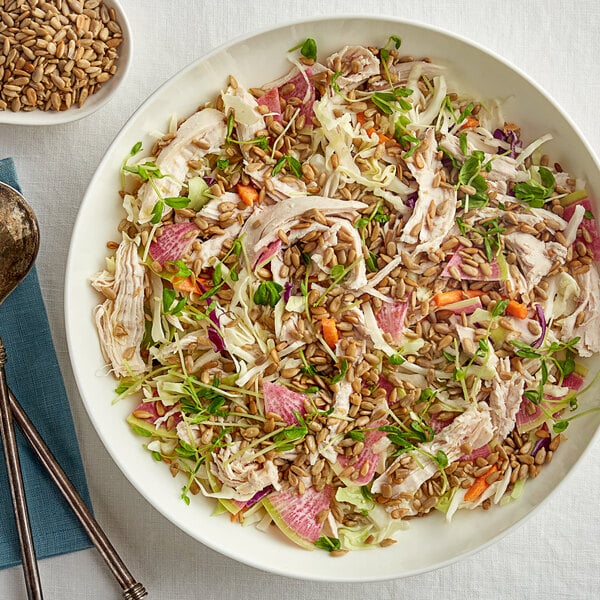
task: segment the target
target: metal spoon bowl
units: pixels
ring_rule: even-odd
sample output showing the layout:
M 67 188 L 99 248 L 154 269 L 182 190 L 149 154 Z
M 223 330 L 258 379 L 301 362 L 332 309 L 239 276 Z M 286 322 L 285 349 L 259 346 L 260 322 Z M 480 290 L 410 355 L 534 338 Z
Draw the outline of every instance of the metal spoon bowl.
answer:
M 39 229 L 36 217 L 22 195 L 11 187 L 0 182 L 0 305 L 30 271 L 35 261 L 39 248 Z M 32 535 L 20 464 L 4 367 L 7 357 L 3 342 L 0 338 L 0 430 L 20 545 L 28 599 L 42 599 L 42 592 Z
M 22 280 L 32 267 L 38 254 L 40 237 L 38 223 L 34 213 L 21 194 L 5 183 L 0 182 L 0 304 L 8 295 Z

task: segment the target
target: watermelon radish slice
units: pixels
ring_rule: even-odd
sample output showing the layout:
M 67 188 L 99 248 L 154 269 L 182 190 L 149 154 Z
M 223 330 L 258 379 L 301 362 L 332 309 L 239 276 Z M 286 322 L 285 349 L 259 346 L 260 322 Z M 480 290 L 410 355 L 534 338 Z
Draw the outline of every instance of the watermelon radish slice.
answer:
M 195 223 L 186 222 L 184 223 L 176 223 L 163 227 L 161 237 L 155 237 L 150 245 L 149 252 L 150 257 L 162 266 L 168 261 L 175 261 L 180 259 L 190 248 L 196 238 L 196 234 L 199 230 Z
M 377 323 L 382 331 L 391 335 L 393 340 L 397 345 L 401 342 L 405 319 L 407 311 L 407 303 L 401 302 L 394 302 L 392 303 L 384 303 L 376 316 Z
M 130 426 L 137 428 L 156 436 L 171 438 L 176 438 L 177 434 L 175 428 L 170 430 L 163 426 L 156 427 L 155 423 L 160 417 L 156 410 L 156 403 L 152 401 L 143 402 L 137 406 L 131 414 L 126 419 Z M 177 425 L 183 418 L 180 412 L 173 413 L 174 425 Z M 149 416 L 146 417 L 138 416 L 146 412 Z
M 285 82 L 278 89 L 280 98 L 287 100 L 293 97 L 299 98 L 302 102 L 300 106 L 300 113 L 305 116 L 307 125 L 311 123 L 311 119 L 313 115 L 313 106 L 315 99 L 315 87 L 311 78 L 313 73 L 310 69 L 306 69 L 304 73 L 298 73 Z
M 265 409 L 265 413 L 271 412 L 279 415 L 287 425 L 299 424 L 294 411 L 302 415 L 306 413 L 305 405 L 306 395 L 292 390 L 282 385 L 264 381 L 263 384 L 263 392 Z
M 443 429 L 450 424 L 451 424 L 455 417 L 444 420 L 437 417 L 438 413 L 431 415 L 429 422 L 429 425 L 433 430 L 436 433 L 440 432 Z M 456 413 L 457 417 L 459 413 Z
M 516 415 L 515 422 L 518 432 L 522 434 L 539 428 L 548 418 L 544 411 L 541 410 L 540 406 L 534 405 L 527 398 L 523 398 L 519 410 Z M 535 409 L 531 415 L 529 412 L 528 405 L 532 405 Z M 543 405 L 546 410 L 550 409 L 548 405 Z
M 580 241 L 592 250 L 595 262 L 600 260 L 600 237 L 598 233 L 598 227 L 593 206 L 590 200 L 587 199 L 580 202 L 574 203 L 566 207 L 563 212 L 563 219 L 569 221 L 573 215 L 576 206 L 579 205 L 583 206 L 588 213 L 591 213 L 594 217 L 593 219 L 583 218 L 580 227 L 586 229 L 591 238 L 591 242 L 587 242 L 579 232 L 575 241 Z
M 314 542 L 320 537 L 323 525 L 318 519 L 318 515 L 324 510 L 329 508 L 334 492 L 333 487 L 327 486 L 320 492 L 311 486 L 301 495 L 288 491 L 277 492 L 269 494 L 263 501 L 263 506 L 283 533 L 293 542 L 308 550 L 315 550 Z
M 281 240 L 277 239 L 269 244 L 263 248 L 254 265 L 253 264 L 253 268 L 262 267 L 270 260 L 281 250 L 282 244 Z
M 571 373 L 563 379 L 562 385 L 572 390 L 579 391 L 583 386 L 585 381 L 583 377 L 576 373 Z
M 369 429 L 365 435 L 363 450 L 355 457 L 349 458 L 342 454 L 338 456 L 338 464 L 344 469 L 349 466 L 353 466 L 356 472 L 360 472 L 363 467 L 368 461 L 369 465 L 365 474 L 355 479 L 348 480 L 346 484 L 363 485 L 368 483 L 372 480 L 379 461 L 379 453 L 373 451 L 373 446 L 387 434 L 377 429 L 388 422 L 384 419 L 372 424 L 373 429 Z
M 467 455 L 462 456 L 458 459 L 461 461 L 475 461 L 479 457 L 485 458 L 492 452 L 488 444 L 485 445 L 473 450 L 472 452 Z
M 262 105 L 268 108 L 270 113 L 274 120 L 280 123 L 283 121 L 282 116 L 280 97 L 278 88 L 272 88 L 262 96 L 257 99 L 258 105 Z
M 386 394 L 387 399 L 389 404 L 389 397 L 393 389 L 393 386 L 387 378 L 382 375 L 379 376 L 378 384 L 381 389 L 385 390 Z
M 441 273 L 441 277 L 449 278 L 453 277 L 450 272 L 451 267 L 457 267 L 462 280 L 485 281 L 498 281 L 507 279 L 508 275 L 508 268 L 502 253 L 499 254 L 494 261 L 487 263 L 491 270 L 491 274 L 487 275 L 482 272 L 480 268 L 477 269 L 477 275 L 466 274 L 462 269 L 464 259 L 459 253 L 462 247 L 459 246 Z

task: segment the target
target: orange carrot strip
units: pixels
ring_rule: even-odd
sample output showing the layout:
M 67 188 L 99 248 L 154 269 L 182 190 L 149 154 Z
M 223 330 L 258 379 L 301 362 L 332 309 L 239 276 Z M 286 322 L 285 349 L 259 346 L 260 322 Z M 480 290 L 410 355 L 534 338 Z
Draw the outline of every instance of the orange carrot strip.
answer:
M 339 339 L 339 335 L 335 320 L 332 318 L 325 318 L 321 321 L 322 327 L 323 337 L 328 346 L 334 350 L 335 346 Z
M 462 293 L 468 298 L 480 297 L 486 293 L 480 290 L 467 290 Z
M 480 497 L 490 484 L 486 481 L 487 477 L 499 469 L 495 463 L 490 469 L 480 476 L 476 478 L 471 486 L 465 494 L 464 499 L 466 501 L 474 500 Z
M 248 206 L 252 207 L 255 201 L 257 201 L 259 197 L 259 193 L 253 186 L 249 185 L 237 184 L 236 189 L 242 201 Z
M 479 126 L 479 122 L 477 118 L 471 116 L 467 116 L 469 117 L 466 117 L 465 122 L 461 125 L 460 129 L 474 128 Z
M 364 112 L 357 112 L 356 115 L 358 123 L 362 125 L 366 122 L 366 118 L 364 114 Z
M 200 294 L 200 290 L 196 281 L 193 281 L 191 276 L 189 276 L 184 278 L 180 277 L 174 277 L 172 281 L 173 287 L 178 291 L 190 294 L 191 293 L 195 293 Z
M 511 299 L 508 304 L 506 309 L 506 313 L 517 318 L 522 319 L 527 318 L 528 310 L 526 305 L 515 301 Z
M 391 139 L 391 138 L 383 134 L 376 131 L 375 128 L 369 128 L 366 132 L 369 137 L 374 133 L 376 133 L 377 137 L 378 137 L 379 143 L 385 143 L 392 140 Z
M 464 299 L 462 290 L 452 290 L 445 292 L 441 292 L 433 296 L 433 300 L 435 304 L 439 307 L 458 302 Z

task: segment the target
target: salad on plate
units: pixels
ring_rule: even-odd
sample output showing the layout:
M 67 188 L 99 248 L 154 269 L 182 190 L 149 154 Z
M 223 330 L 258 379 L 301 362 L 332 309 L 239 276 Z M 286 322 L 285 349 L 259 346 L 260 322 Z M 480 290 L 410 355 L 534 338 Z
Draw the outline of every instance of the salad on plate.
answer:
M 215 513 L 228 513 L 233 521 L 271 532 L 274 526 L 302 548 L 320 548 L 339 556 L 349 550 L 394 544 L 410 520 L 441 511 L 449 522 L 458 509 L 490 508 L 517 498 L 528 480 L 541 474 L 562 442 L 571 419 L 586 416 L 577 404 L 590 384 L 585 359 L 600 350 L 600 249 L 595 212 L 584 182 L 567 172 L 543 150 L 551 135 L 528 141 L 526 125 L 503 120 L 502 102 L 466 95 L 444 63 L 403 54 L 399 37 L 391 36 L 383 46 L 349 45 L 319 61 L 316 41 L 310 38 L 289 52 L 290 71 L 277 80 L 246 88 L 231 75 L 222 93 L 179 122 L 175 116 L 147 151 L 137 142 L 122 164 L 120 197 L 124 211 L 103 268 L 91 282 L 102 297 L 94 316 L 107 370 L 117 379 L 116 400 L 132 404 L 128 423 L 156 461 L 164 463 L 183 484 L 181 499 L 189 504 L 197 494 L 214 500 Z

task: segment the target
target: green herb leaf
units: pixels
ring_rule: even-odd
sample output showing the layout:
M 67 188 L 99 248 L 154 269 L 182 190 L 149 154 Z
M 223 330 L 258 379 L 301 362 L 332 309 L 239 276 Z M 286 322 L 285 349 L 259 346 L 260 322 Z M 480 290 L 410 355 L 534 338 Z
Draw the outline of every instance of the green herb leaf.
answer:
M 435 459 L 437 463 L 440 468 L 444 468 L 448 466 L 449 462 L 448 456 L 446 454 L 443 450 L 438 450 Z
M 310 59 L 317 60 L 317 46 L 316 41 L 312 38 L 307 38 L 300 48 L 300 53 L 305 57 Z
M 366 436 L 364 432 L 362 431 L 356 430 L 352 430 L 346 435 L 350 438 L 355 441 L 364 441 Z
M 267 281 L 265 282 L 261 282 L 254 294 L 253 299 L 255 304 L 274 307 L 281 298 L 281 293 L 283 290 L 283 286 L 273 281 Z
M 331 380 L 331 383 L 334 384 L 338 383 L 343 380 L 348 370 L 348 362 L 345 358 L 341 362 L 340 370 L 338 374 L 334 376 Z
M 151 437 L 152 433 L 148 430 L 136 425 L 130 425 L 132 431 L 138 435 L 145 437 Z
M 570 423 L 566 420 L 559 420 L 554 423 L 553 427 L 553 431 L 558 434 L 566 430 L 569 424 Z
M 509 300 L 499 300 L 495 305 L 493 309 L 491 314 L 492 318 L 498 317 L 504 314 L 508 306 L 509 302 Z
M 165 204 L 172 208 L 176 209 L 180 209 L 185 208 L 189 205 L 190 201 L 188 197 L 168 197 L 163 199 Z
M 402 355 L 401 353 L 396 353 L 389 356 L 388 359 L 389 364 L 394 365 L 399 365 L 403 364 L 406 360 Z
M 318 548 L 330 552 L 341 549 L 341 544 L 340 539 L 326 536 L 322 536 L 313 544 Z
M 153 225 L 157 224 L 161 221 L 164 204 L 162 200 L 158 200 L 154 206 L 152 212 L 152 216 L 150 221 Z

